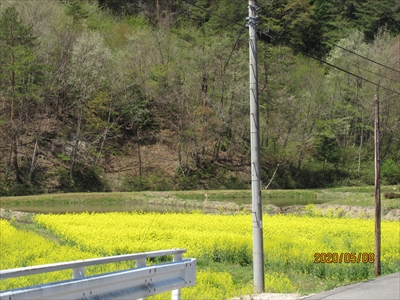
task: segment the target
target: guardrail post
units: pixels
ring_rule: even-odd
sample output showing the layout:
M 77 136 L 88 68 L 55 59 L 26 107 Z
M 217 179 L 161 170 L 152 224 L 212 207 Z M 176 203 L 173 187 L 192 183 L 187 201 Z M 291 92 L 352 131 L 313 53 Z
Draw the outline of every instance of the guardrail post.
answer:
M 181 292 L 181 290 L 179 289 L 175 289 L 177 290 L 172 290 L 172 295 L 171 299 L 174 300 L 180 300 Z M 182 261 L 182 253 L 178 253 L 174 254 L 174 256 L 173 261 L 176 262 Z
M 136 259 L 136 268 L 139 268 L 146 267 L 146 258 L 139 258 L 141 259 Z M 137 300 L 143 300 L 146 298 L 140 298 Z
M 146 267 L 146 258 L 139 258 L 141 259 L 136 259 L 136 268 Z
M 85 277 L 85 267 L 75 267 L 77 268 L 73 268 L 73 273 L 72 278 L 75 279 L 80 279 Z

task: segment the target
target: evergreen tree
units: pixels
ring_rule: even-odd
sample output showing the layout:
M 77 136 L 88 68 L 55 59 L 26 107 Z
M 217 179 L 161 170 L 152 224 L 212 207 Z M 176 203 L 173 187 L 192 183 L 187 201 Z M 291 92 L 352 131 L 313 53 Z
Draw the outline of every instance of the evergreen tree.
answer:
M 25 26 L 19 19 L 18 13 L 14 7 L 9 7 L 3 13 L 0 19 L 0 96 L 3 96 L 7 102 L 7 131 L 9 134 L 9 141 L 10 145 L 8 159 L 6 163 L 7 167 L 6 176 L 6 181 L 11 161 L 13 166 L 17 182 L 22 183 L 22 179 L 18 159 L 18 140 L 22 130 L 22 122 L 25 116 L 29 115 L 29 106 L 26 101 L 36 97 L 37 66 L 35 66 L 34 61 L 33 49 L 35 46 L 35 37 L 32 36 L 32 27 Z
M 84 19 L 88 18 L 88 14 L 86 10 L 82 7 L 82 3 L 79 1 L 75 0 L 75 1 L 70 2 L 67 7 L 67 14 L 72 16 L 74 25 Z
M 357 11 L 354 13 L 357 18 L 357 28 L 365 33 L 367 40 L 373 40 L 379 29 L 386 26 L 388 30 L 394 33 L 400 33 L 400 5 L 398 0 L 383 0 L 379 1 L 365 0 L 359 2 L 356 7 Z
M 311 2 L 315 7 L 315 12 L 314 19 L 316 24 L 312 29 L 313 35 L 320 43 L 324 41 L 336 42 L 341 39 L 347 37 L 350 33 L 355 28 L 364 33 L 368 41 L 372 41 L 380 28 L 386 27 L 391 32 L 396 34 L 400 32 L 400 6 L 398 0 L 383 0 L 379 1 L 369 0 L 315 0 Z M 324 51 L 330 48 L 325 46 Z M 322 48 L 324 46 L 318 45 Z
M 211 16 L 210 20 L 207 25 L 216 30 L 220 30 L 226 32 L 230 30 L 235 33 L 238 27 L 238 25 L 231 22 L 233 21 L 240 24 L 244 24 L 245 21 L 248 14 L 248 10 L 246 4 L 241 0 L 221 0 L 214 6 L 213 11 L 214 15 Z
M 276 1 L 266 0 L 262 0 L 257 3 L 263 8 L 263 12 L 260 14 L 260 18 L 265 20 L 265 26 L 270 29 L 279 33 L 279 43 L 301 50 L 306 50 L 308 47 L 304 38 L 305 36 L 304 32 L 307 32 L 314 22 L 313 18 L 314 12 L 314 6 L 312 6 L 308 0 L 280 0 Z

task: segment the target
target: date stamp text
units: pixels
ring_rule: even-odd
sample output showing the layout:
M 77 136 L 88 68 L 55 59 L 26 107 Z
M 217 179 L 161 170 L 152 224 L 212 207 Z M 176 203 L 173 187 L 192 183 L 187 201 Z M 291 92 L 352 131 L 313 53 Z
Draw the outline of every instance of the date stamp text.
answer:
M 375 259 L 375 257 L 374 253 L 349 253 L 351 252 L 345 253 L 330 252 L 324 253 L 326 252 L 322 252 L 320 253 L 314 253 L 314 263 L 374 263 Z

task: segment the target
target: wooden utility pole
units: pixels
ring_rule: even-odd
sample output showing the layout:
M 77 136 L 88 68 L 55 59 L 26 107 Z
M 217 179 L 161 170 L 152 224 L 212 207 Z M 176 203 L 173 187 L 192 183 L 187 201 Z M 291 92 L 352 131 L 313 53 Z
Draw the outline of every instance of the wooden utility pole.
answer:
M 379 90 L 379 86 L 376 93 L 374 100 L 374 109 L 375 129 L 374 133 L 375 151 L 375 255 L 374 266 L 375 276 L 377 277 L 381 275 L 380 253 L 381 251 L 381 209 L 380 186 L 380 140 L 379 107 L 379 96 L 378 92 Z
M 261 293 L 265 291 L 264 280 L 264 264 L 263 241 L 262 218 L 262 208 L 261 197 L 262 185 L 261 178 L 260 155 L 259 128 L 258 84 L 257 57 L 257 23 L 258 19 L 256 1 L 249 0 L 249 15 L 247 19 L 247 24 L 249 28 L 249 58 L 250 80 L 250 129 L 251 151 L 251 169 L 252 191 L 252 217 L 253 239 L 253 261 L 254 283 L 254 293 Z

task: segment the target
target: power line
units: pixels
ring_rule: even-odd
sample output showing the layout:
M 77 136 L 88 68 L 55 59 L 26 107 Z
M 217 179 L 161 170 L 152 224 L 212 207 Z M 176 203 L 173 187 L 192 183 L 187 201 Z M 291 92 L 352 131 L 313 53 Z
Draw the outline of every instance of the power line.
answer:
M 237 45 L 241 35 L 243 32 L 244 27 L 245 26 L 241 27 L 238 33 L 238 36 L 233 47 L 232 46 L 232 50 L 226 62 L 224 67 L 223 72 L 225 75 L 226 69 L 231 58 L 235 49 L 236 45 Z M 221 97 L 221 101 L 223 101 L 224 97 L 225 87 L 225 83 L 223 79 L 222 84 Z M 245 22 L 244 26 L 246 24 Z
M 237 45 L 241 35 L 243 32 L 244 27 L 245 29 L 245 23 L 242 28 L 240 28 L 238 35 L 238 36 L 233 47 L 232 46 L 232 50 L 224 67 L 224 73 L 226 69 L 232 55 L 235 49 L 236 45 Z
M 378 62 L 371 59 L 362 55 L 358 54 L 357 53 L 347 49 L 343 47 L 328 41 L 323 41 L 321 37 L 320 40 L 324 42 L 325 42 L 341 49 L 359 57 L 369 61 L 383 67 L 395 72 L 400 73 L 400 71 L 390 67 Z M 315 35 L 313 34 L 311 33 L 311 35 Z
M 348 74 L 365 81 L 369 83 L 396 94 L 400 95 L 400 92 L 395 91 L 363 77 L 359 75 L 355 74 L 340 67 L 313 56 L 300 50 L 293 47 L 289 47 L 294 50 L 303 54 L 304 55 L 316 60 L 329 66 L 337 69 Z M 352 54 L 376 64 L 396 72 L 400 73 L 400 71 L 397 70 L 382 64 L 378 62 L 366 57 L 333 43 L 326 41 L 328 43 Z M 214 15 L 227 21 L 237 25 L 242 28 L 246 26 L 212 12 L 187 0 L 183 0 L 183 1 L 204 11 L 212 15 Z M 259 32 L 260 36 L 265 35 L 265 33 Z M 317 38 L 322 41 L 322 38 L 318 37 Z M 310 33 L 312 36 L 316 36 L 314 34 Z M 225 70 L 227 64 L 226 63 L 224 70 Z M 299 29 L 303 32 L 305 30 Z M 229 58 L 227 63 L 228 63 L 230 58 Z M 238 39 L 241 36 L 239 35 Z M 372 73 L 374 72 L 368 71 Z M 236 45 L 237 41 L 235 44 Z M 379 74 L 374 74 L 377 75 Z
M 400 95 L 400 92 L 395 91 L 391 89 L 381 85 L 377 83 L 367 79 L 361 76 L 348 71 L 342 68 L 337 66 L 318 58 L 313 56 L 309 54 L 294 48 L 292 48 L 292 49 L 301 53 L 304 55 L 316 60 L 329 66 L 337 69 L 348 74 L 365 81 L 369 83 L 374 85 L 391 92 L 396 94 Z
M 312 36 L 318 38 L 321 42 L 325 42 L 341 49 L 359 57 L 371 62 L 388 69 L 395 72 L 400 73 L 400 71 L 385 65 L 381 63 L 364 56 L 336 44 L 328 41 L 326 41 L 312 33 L 306 31 L 300 28 L 299 29 L 299 30 Z M 185 2 L 202 10 L 207 12 L 209 14 L 214 15 L 227 21 L 239 26 L 244 27 L 246 26 L 244 25 L 243 25 L 227 18 L 212 12 L 202 7 L 187 0 L 182 0 Z
M 237 45 L 243 31 L 246 26 L 247 21 L 243 24 L 238 23 L 234 21 L 219 15 L 212 12 L 189 1 L 185 0 L 183 0 L 183 1 L 208 13 L 209 14 L 214 15 L 227 21 L 232 23 L 233 24 L 240 26 L 240 27 L 237 38 L 232 48 L 232 50 L 224 66 L 223 72 L 225 73 L 226 69 L 233 54 L 236 46 Z M 224 92 L 225 88 L 223 87 L 225 86 L 224 82 L 222 86 L 221 101 L 224 97 Z
M 339 45 L 329 41 L 325 40 L 321 37 L 316 35 L 311 32 L 305 30 L 299 27 L 296 27 L 298 30 L 312 37 L 314 37 L 321 41 L 331 45 L 335 47 L 337 47 L 352 54 L 369 61 L 383 67 L 395 72 L 400 73 L 400 70 L 395 69 L 391 67 L 385 65 L 381 63 L 362 55 L 350 50 L 343 47 Z M 279 36 L 281 36 L 283 32 L 281 32 Z M 269 16 L 266 14 L 264 15 L 267 17 Z M 272 16 L 272 15 L 268 15 L 270 16 Z
M 355 68 L 369 73 L 380 77 L 383 78 L 384 78 L 395 83 L 399 83 L 399 81 L 395 79 L 389 77 L 379 73 L 374 72 L 365 68 L 361 67 L 355 63 L 351 63 L 351 66 L 354 66 Z
M 240 27 L 237 38 L 232 48 L 232 50 L 224 66 L 223 72 L 224 71 L 225 73 L 228 64 L 232 56 L 236 46 L 237 45 L 242 33 L 243 33 L 244 28 L 246 28 L 246 22 L 243 24 L 238 23 L 234 21 L 221 16 L 217 14 L 213 13 L 208 10 L 197 5 L 186 0 L 182 0 L 185 2 L 189 4 L 205 11 L 210 14 L 224 19 L 236 25 L 239 25 Z
M 358 66 L 354 64 L 351 64 L 354 66 L 359 69 L 381 77 L 389 80 L 390 81 L 397 83 L 399 83 L 399 81 L 384 75 L 374 72 L 364 68 Z
M 400 71 L 393 68 L 385 65 L 381 63 L 362 55 L 350 50 L 343 47 L 339 45 L 329 41 L 323 39 L 323 38 L 316 35 L 311 32 L 305 30 L 299 27 L 296 29 L 298 29 L 302 32 L 316 38 L 322 42 L 324 42 L 333 46 L 341 49 L 349 53 L 357 56 L 371 62 L 388 69 L 395 72 L 400 73 Z

